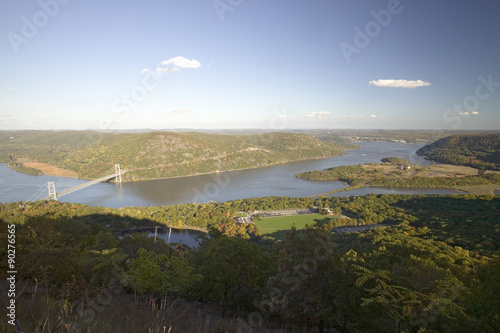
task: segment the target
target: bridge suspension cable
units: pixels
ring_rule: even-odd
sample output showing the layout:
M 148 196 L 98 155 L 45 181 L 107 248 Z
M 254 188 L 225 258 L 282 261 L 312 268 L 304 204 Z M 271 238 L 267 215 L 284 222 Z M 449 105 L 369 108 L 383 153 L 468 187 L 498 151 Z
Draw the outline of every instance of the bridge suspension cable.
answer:
M 43 192 L 41 191 L 47 188 L 47 183 L 44 183 L 37 191 L 37 192 L 30 197 L 27 201 L 27 202 L 32 201 Z

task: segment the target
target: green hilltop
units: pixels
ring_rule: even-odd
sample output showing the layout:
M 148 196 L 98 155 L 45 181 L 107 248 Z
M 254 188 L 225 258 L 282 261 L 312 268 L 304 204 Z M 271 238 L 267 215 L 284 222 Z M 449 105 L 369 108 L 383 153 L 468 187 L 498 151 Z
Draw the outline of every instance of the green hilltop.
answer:
M 267 133 L 259 135 L 226 135 L 191 132 L 154 132 L 134 134 L 126 133 L 105 133 L 90 131 L 0 131 L 0 162 L 9 163 L 19 171 L 27 171 L 20 167 L 19 161 L 29 161 L 45 163 L 76 172 L 80 178 L 92 179 L 103 175 L 112 168 L 115 163 L 119 163 L 122 169 L 129 170 L 124 180 L 141 180 L 173 177 L 259 167 L 298 160 L 333 157 L 342 154 L 344 150 L 356 146 L 340 143 L 325 142 L 309 135 L 293 133 Z
M 468 134 L 454 135 L 443 138 L 423 147 L 416 152 L 428 159 L 439 162 L 457 165 L 467 165 L 479 169 L 500 170 L 500 132 L 495 133 L 483 134 Z

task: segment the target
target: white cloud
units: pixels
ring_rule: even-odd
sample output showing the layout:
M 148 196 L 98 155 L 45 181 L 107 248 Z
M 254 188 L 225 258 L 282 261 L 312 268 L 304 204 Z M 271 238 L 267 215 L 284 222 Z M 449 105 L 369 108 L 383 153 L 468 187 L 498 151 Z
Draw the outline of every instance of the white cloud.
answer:
M 309 114 L 308 113 L 305 117 L 318 119 L 325 120 L 346 120 L 361 119 L 376 118 L 378 117 L 374 114 L 368 115 L 358 115 L 339 117 L 331 116 L 331 112 L 324 111 L 321 111 L 317 112 L 313 112 Z
M 366 116 L 359 115 L 355 116 L 347 116 L 339 119 L 360 119 L 373 118 L 377 118 L 377 116 L 373 114 Z
M 479 115 L 479 112 L 478 111 L 474 111 L 470 112 L 464 111 L 466 112 L 462 112 L 452 113 L 452 115 L 456 115 L 460 116 L 467 117 L 471 115 Z
M 154 74 L 171 73 L 179 72 L 181 68 L 182 69 L 193 69 L 201 67 L 201 63 L 198 61 L 193 59 L 191 60 L 181 56 L 179 56 L 166 60 L 160 62 L 160 66 L 153 70 L 147 68 L 141 69 L 141 74 L 154 73 Z
M 321 119 L 325 119 L 328 118 L 327 116 L 331 115 L 331 112 L 323 111 L 319 111 L 317 112 L 313 112 L 309 114 L 306 115 L 306 117 L 311 118 Z
M 185 101 L 184 104 L 189 105 L 191 104 L 191 101 Z
M 9 93 L 10 92 L 14 91 L 14 88 L 10 87 L 12 88 L 8 88 Z
M 374 85 L 378 87 L 385 87 L 406 88 L 413 88 L 426 86 L 430 86 L 431 84 L 430 82 L 419 80 L 412 80 L 414 81 L 409 80 L 399 79 L 400 80 L 388 79 L 381 79 L 377 80 L 374 80 L 369 82 L 370 85 Z
M 161 64 L 165 66 L 172 65 L 179 68 L 197 68 L 201 67 L 201 63 L 198 61 L 193 59 L 191 60 L 181 56 L 177 56 L 177 57 L 162 61 Z

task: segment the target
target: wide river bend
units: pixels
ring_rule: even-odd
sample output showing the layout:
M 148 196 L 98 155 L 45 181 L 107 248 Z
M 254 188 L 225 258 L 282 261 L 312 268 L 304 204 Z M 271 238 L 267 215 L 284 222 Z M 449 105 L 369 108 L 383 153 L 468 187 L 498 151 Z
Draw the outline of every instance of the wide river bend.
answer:
M 411 162 L 426 166 L 431 163 L 414 153 L 424 144 L 413 144 L 378 142 L 360 142 L 361 149 L 346 151 L 347 155 L 324 159 L 301 161 L 261 168 L 205 175 L 117 184 L 113 183 L 99 183 L 59 198 L 63 201 L 86 204 L 92 206 L 122 207 L 129 206 L 154 206 L 196 202 L 223 201 L 252 197 L 279 196 L 301 197 L 319 194 L 346 187 L 342 182 L 334 181 L 323 182 L 298 179 L 294 176 L 303 171 L 321 170 L 334 166 L 369 163 L 380 163 L 382 158 L 394 156 L 408 159 Z M 86 182 L 85 180 L 48 176 L 32 176 L 14 171 L 0 163 L 0 202 L 8 202 L 38 200 L 47 196 L 46 182 L 55 182 L 57 192 Z M 456 192 L 447 189 L 429 188 L 362 188 L 334 194 L 339 196 L 362 195 L 371 193 L 428 194 L 447 194 Z M 34 197 L 38 190 L 40 193 Z

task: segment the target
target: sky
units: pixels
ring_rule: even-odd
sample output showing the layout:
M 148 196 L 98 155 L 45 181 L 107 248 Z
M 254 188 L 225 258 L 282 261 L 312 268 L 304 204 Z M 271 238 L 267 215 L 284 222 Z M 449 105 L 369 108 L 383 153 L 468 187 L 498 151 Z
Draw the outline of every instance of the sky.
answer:
M 357 129 L 500 129 L 500 0 L 391 0 L 387 1 L 369 0 L 120 0 L 93 1 L 73 0 L 0 0 L 0 129 L 87 129 L 102 130 L 125 129 L 267 129 L 271 130 L 352 128 Z

